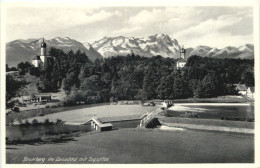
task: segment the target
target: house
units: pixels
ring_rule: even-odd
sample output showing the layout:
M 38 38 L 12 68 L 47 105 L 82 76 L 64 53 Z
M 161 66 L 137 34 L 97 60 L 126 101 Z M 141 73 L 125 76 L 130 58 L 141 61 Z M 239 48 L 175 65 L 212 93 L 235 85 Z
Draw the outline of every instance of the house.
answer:
M 113 125 L 110 123 L 104 123 L 104 124 L 97 119 L 95 118 L 91 118 L 90 120 L 85 123 L 84 124 L 84 125 L 88 125 L 90 122 L 91 128 L 91 130 L 94 131 L 102 132 L 103 131 L 108 131 L 113 129 Z
M 247 97 L 251 99 L 255 98 L 254 97 L 255 89 L 254 87 L 248 87 L 247 92 Z
M 101 132 L 103 131 L 107 131 L 120 128 L 135 128 L 139 125 L 141 120 L 148 115 L 144 114 L 146 115 L 126 115 L 122 116 L 106 117 L 97 118 L 93 118 L 82 124 L 85 125 L 91 125 L 91 129 L 97 131 Z
M 238 92 L 238 94 L 243 95 L 247 95 L 247 88 L 244 84 L 240 85 L 242 84 L 235 84 L 235 88 Z
M 35 93 L 31 98 L 31 102 L 51 102 L 52 98 L 51 100 L 51 93 Z

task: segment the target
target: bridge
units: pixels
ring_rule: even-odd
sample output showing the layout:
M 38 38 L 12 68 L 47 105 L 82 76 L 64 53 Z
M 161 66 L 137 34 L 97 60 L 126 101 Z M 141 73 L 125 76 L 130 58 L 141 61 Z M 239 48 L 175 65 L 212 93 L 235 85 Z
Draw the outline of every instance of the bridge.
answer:
M 140 122 L 140 127 L 153 128 L 159 125 L 160 126 L 161 124 L 157 117 L 157 115 L 170 107 L 174 106 L 172 102 L 164 102 L 162 107 L 156 110 L 155 110 L 148 114 L 143 117 L 142 118 Z

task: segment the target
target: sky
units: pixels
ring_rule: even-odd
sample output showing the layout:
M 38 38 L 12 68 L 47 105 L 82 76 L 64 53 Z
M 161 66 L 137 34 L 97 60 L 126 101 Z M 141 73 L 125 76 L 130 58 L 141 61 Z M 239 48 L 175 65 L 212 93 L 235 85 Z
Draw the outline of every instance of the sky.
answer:
M 8 7 L 6 13 L 6 42 L 18 39 L 40 38 L 43 37 L 47 39 L 58 37 L 69 37 L 78 41 L 92 43 L 104 37 L 126 36 L 127 37 L 144 37 L 161 33 L 168 34 L 172 39 L 176 39 L 180 45 L 187 47 L 195 47 L 199 45 L 204 45 L 212 47 L 221 48 L 228 46 L 241 46 L 248 43 L 253 44 L 253 9 L 250 7 L 228 7 L 214 6 L 178 7 L 99 7 L 91 8 L 79 7 L 75 8 L 61 7 Z

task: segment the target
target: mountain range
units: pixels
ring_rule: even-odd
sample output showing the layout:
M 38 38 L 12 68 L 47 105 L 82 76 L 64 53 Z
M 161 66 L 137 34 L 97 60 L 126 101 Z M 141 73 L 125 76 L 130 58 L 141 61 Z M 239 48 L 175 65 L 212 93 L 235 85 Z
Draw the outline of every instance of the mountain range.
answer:
M 64 50 L 66 52 L 71 50 L 75 51 L 79 49 L 81 51 L 86 53 L 90 60 L 94 60 L 98 58 L 105 58 L 113 56 L 122 55 L 124 56 L 131 53 L 138 54 L 141 56 L 150 57 L 158 55 L 165 57 L 176 58 L 180 58 L 180 50 L 181 48 L 176 39 L 171 39 L 168 35 L 164 34 L 156 34 L 151 36 L 140 38 L 119 36 L 117 37 L 105 37 L 91 44 L 87 43 L 82 43 L 76 40 L 72 39 L 68 37 L 63 38 L 59 37 L 53 38 L 45 41 L 47 44 L 47 51 L 52 47 Z M 40 45 L 43 39 L 39 38 L 38 39 L 16 40 L 6 43 L 6 63 L 11 66 L 16 66 L 20 62 L 28 61 L 30 62 L 33 57 L 40 54 Z M 222 49 L 213 48 L 206 46 L 198 46 L 194 48 L 186 48 L 186 54 L 187 58 L 192 55 L 198 55 L 204 57 L 229 58 L 254 59 L 254 46 L 251 44 L 247 44 L 239 47 L 233 47 L 229 46 Z
M 26 61 L 31 62 L 31 59 L 36 56 L 40 54 L 40 45 L 42 42 L 42 38 L 37 39 L 17 40 L 7 43 L 6 48 L 6 62 L 8 65 L 15 66 L 20 62 L 24 62 Z M 77 51 L 78 49 L 86 53 L 90 60 L 94 60 L 98 58 L 102 58 L 102 55 L 95 50 L 90 44 L 86 43 L 82 43 L 68 37 L 63 38 L 59 37 L 58 37 L 47 40 L 43 40 L 46 42 L 47 46 L 47 54 L 51 47 L 54 47 L 62 50 L 66 52 L 71 51 L 69 50 Z

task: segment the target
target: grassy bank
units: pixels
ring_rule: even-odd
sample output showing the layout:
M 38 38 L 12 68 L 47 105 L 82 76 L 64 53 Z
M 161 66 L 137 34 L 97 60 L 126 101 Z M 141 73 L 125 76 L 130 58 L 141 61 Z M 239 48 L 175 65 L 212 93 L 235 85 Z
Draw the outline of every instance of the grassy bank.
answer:
M 186 163 L 250 163 L 254 162 L 254 136 L 250 135 L 220 133 L 212 132 L 190 131 L 164 131 L 156 129 L 149 130 L 147 129 L 121 129 L 116 131 L 112 131 L 93 134 L 88 133 L 75 138 L 71 141 L 56 144 L 30 145 L 8 145 L 6 151 L 7 163 L 22 163 L 26 164 L 31 163 L 42 163 L 35 161 L 29 162 L 23 161 L 25 156 L 32 158 L 38 157 L 46 159 L 44 163 L 60 164 L 61 163 L 104 163 Z M 58 158 L 56 157 L 69 158 L 88 158 L 86 161 L 47 161 L 48 157 Z M 88 159 L 91 157 L 94 158 L 106 157 L 109 161 L 94 162 Z

